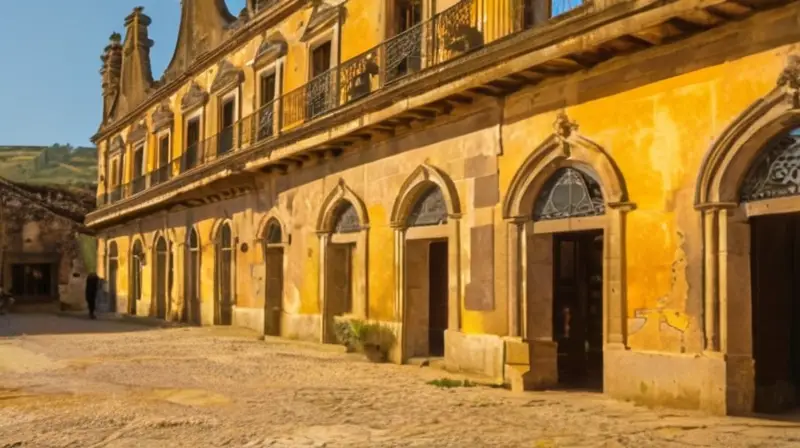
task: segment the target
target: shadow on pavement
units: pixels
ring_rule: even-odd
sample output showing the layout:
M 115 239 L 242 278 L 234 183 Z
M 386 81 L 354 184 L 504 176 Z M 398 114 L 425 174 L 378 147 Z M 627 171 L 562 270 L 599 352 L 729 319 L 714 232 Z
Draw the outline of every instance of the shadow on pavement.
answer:
M 0 337 L 13 337 L 27 335 L 91 334 L 136 332 L 155 330 L 163 326 L 155 323 L 133 322 L 112 317 L 101 316 L 96 320 L 90 320 L 88 316 L 43 314 L 9 314 L 0 316 Z

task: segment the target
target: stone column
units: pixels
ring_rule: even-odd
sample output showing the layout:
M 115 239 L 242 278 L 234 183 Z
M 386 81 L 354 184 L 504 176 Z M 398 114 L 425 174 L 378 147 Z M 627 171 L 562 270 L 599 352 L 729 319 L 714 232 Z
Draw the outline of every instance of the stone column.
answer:
M 449 311 L 448 316 L 448 330 L 453 331 L 460 331 L 461 325 L 462 296 L 461 285 L 461 276 L 460 261 L 461 257 L 460 242 L 460 216 L 450 215 L 448 218 L 448 274 L 449 294 L 448 307 Z
M 325 337 L 328 330 L 327 318 L 327 302 L 326 298 L 327 286 L 327 254 L 330 237 L 330 233 L 319 233 L 319 288 L 318 292 L 319 304 L 319 311 L 321 316 L 320 335 L 320 342 L 325 344 Z
M 506 221 L 507 227 L 507 251 L 508 313 L 508 335 L 512 337 L 520 337 L 523 335 L 521 322 L 523 297 L 522 294 L 522 282 L 521 275 L 523 263 L 522 258 L 522 252 L 524 228 L 524 221 L 518 218 Z
M 626 214 L 634 209 L 634 204 L 626 202 L 608 204 L 606 232 L 604 239 L 604 273 L 606 277 L 604 289 L 608 311 L 606 321 L 606 344 L 613 348 L 624 348 L 626 343 L 627 321 L 626 285 L 625 281 L 626 269 L 625 262 Z
M 397 363 L 404 362 L 406 354 L 406 338 L 405 319 L 406 313 L 405 306 L 406 302 L 405 291 L 405 229 L 399 226 L 393 225 L 394 231 L 394 276 L 395 280 L 394 287 L 394 295 L 395 299 L 394 314 L 395 319 L 398 324 L 397 341 L 397 350 L 394 350 L 393 361 Z
M 718 207 L 709 207 L 702 211 L 704 239 L 704 319 L 705 347 L 706 351 L 715 352 L 719 350 L 718 339 L 719 282 L 718 259 L 719 228 L 718 223 Z

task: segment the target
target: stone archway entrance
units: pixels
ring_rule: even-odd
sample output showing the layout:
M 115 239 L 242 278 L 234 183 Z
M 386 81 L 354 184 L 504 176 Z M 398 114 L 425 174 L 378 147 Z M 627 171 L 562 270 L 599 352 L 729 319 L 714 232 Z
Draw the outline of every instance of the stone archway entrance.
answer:
M 512 180 L 503 205 L 503 214 L 507 222 L 509 282 L 509 332 L 506 364 L 513 387 L 530 390 L 564 386 L 599 389 L 612 395 L 626 387 L 617 378 L 625 373 L 614 370 L 624 366 L 626 350 L 626 311 L 624 272 L 625 215 L 635 207 L 628 201 L 624 180 L 612 159 L 599 145 L 577 134 L 577 125 L 562 112 L 556 115 L 553 134 L 532 151 Z
M 281 336 L 281 320 L 283 312 L 283 276 L 284 254 L 284 238 L 281 225 L 275 218 L 271 218 L 267 223 L 264 233 L 265 286 L 264 321 L 264 334 L 270 336 Z
M 445 357 L 445 332 L 448 328 L 449 320 L 449 284 L 447 210 L 442 191 L 437 185 L 431 182 L 419 196 L 406 222 L 406 227 L 405 270 L 407 275 L 405 288 L 406 310 L 404 324 L 405 336 L 405 352 L 408 358 L 423 357 Z
M 795 204 L 790 210 L 777 208 L 786 200 L 796 203 L 800 192 L 800 130 L 793 130 L 772 140 L 758 155 L 743 182 L 740 195 L 750 218 L 750 258 L 753 350 L 755 387 L 754 408 L 757 412 L 778 412 L 797 408 L 800 403 L 800 212 Z
M 603 299 L 603 257 L 605 218 L 605 204 L 597 175 L 588 168 L 565 167 L 556 171 L 544 184 L 537 197 L 531 220 L 526 226 L 528 242 L 525 255 L 528 259 L 526 310 L 529 342 L 538 345 L 537 368 L 543 388 L 555 386 L 588 388 L 602 390 L 603 382 L 604 318 Z
M 367 252 L 369 220 L 365 205 L 355 193 L 341 179 L 337 185 L 329 194 L 323 203 L 317 224 L 320 241 L 321 264 L 320 268 L 321 280 L 320 290 L 321 300 L 321 338 L 323 343 L 336 343 L 335 321 L 338 316 L 351 315 L 364 319 L 369 319 L 369 306 L 367 294 Z
M 108 266 L 107 270 L 109 301 L 109 311 L 113 312 L 117 312 L 117 284 L 119 265 L 119 256 L 117 243 L 113 241 L 108 246 Z
M 131 260 L 129 288 L 129 303 L 128 310 L 131 315 L 136 315 L 138 302 L 141 300 L 142 290 L 142 276 L 144 252 L 141 240 L 137 239 L 134 243 L 131 252 Z

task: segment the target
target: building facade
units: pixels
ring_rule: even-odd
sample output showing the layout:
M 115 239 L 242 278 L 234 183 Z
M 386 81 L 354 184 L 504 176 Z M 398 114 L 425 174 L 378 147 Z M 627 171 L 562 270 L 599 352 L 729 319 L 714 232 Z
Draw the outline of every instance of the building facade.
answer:
M 91 189 L 71 188 L 64 186 L 15 183 L 0 176 L 0 287 L 16 299 L 15 308 L 19 310 L 43 309 L 61 309 L 80 310 L 86 307 L 84 289 L 87 274 L 95 270 L 96 243 L 92 233 L 83 223 L 86 214 L 94 208 L 94 196 Z
M 800 108 L 800 3 L 786 0 L 391 0 L 253 1 L 235 18 L 221 1 L 185 0 L 175 55 L 161 79 L 153 80 L 149 62 L 148 16 L 138 8 L 125 20 L 125 37 L 114 34 L 103 55 L 103 121 L 93 140 L 100 149 L 98 207 L 86 221 L 100 235 L 98 256 L 120 311 L 206 325 L 240 325 L 281 337 L 333 342 L 333 317 L 351 314 L 390 325 L 399 337 L 391 358 L 399 363 L 420 357 L 442 357 L 449 368 L 481 373 L 526 390 L 576 384 L 597 387 L 616 398 L 723 413 L 782 410 L 797 405 L 800 388 L 800 308 L 793 304 L 800 204 L 796 132 Z

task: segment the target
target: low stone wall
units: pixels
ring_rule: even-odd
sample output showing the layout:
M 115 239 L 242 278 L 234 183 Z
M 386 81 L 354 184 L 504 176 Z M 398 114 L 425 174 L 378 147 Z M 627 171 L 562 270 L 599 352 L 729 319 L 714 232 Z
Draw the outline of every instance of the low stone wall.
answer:
M 481 334 L 470 334 L 448 330 L 445 333 L 445 364 L 448 369 L 484 375 L 498 382 L 502 382 L 504 378 L 504 363 L 505 349 L 503 340 L 500 336 Z

